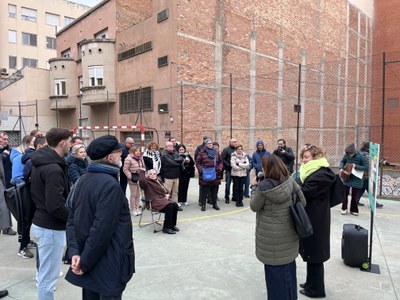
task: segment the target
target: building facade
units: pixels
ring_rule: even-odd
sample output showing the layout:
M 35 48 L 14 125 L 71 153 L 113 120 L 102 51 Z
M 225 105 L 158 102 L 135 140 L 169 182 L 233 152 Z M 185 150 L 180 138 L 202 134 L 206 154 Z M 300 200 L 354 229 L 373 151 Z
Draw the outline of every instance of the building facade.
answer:
M 370 83 L 371 62 L 366 57 L 371 56 L 372 26 L 371 18 L 347 1 L 337 1 L 333 3 L 300 1 L 286 5 L 281 1 L 270 2 L 243 0 L 209 1 L 205 7 L 200 0 L 144 1 L 110 0 L 101 3 L 57 34 L 57 58 L 51 60 L 50 83 L 56 88 L 55 82 L 62 77 L 68 78 L 64 98 L 54 101 L 57 90 L 51 90 L 52 108 L 59 111 L 61 126 L 72 127 L 79 125 L 144 125 L 149 133 L 148 139 L 157 137 L 162 145 L 171 134 L 192 149 L 201 142 L 202 136 L 206 134 L 225 145 L 232 134 L 251 152 L 257 139 L 262 138 L 270 148 L 274 147 L 277 139 L 283 136 L 292 147 L 298 141 L 325 145 L 335 160 L 342 155 L 346 143 L 355 142 L 360 143 L 369 137 L 370 91 L 366 88 Z M 115 132 L 121 139 L 130 132 Z M 292 111 L 295 104 L 301 107 L 297 114 Z M 301 129 L 297 139 L 297 128 Z
M 90 9 L 90 7 L 63 0 L 38 0 L 34 1 L 24 0 L 9 0 L 0 2 L 0 11 L 2 15 L 0 19 L 0 69 L 1 73 L 0 84 L 0 101 L 1 111 L 7 116 L 6 120 L 2 120 L 2 130 L 8 130 L 13 137 L 28 133 L 37 126 L 44 131 L 55 126 L 57 117 L 54 111 L 50 111 L 49 90 L 49 59 L 56 56 L 56 32 Z M 19 111 L 19 101 L 22 105 Z

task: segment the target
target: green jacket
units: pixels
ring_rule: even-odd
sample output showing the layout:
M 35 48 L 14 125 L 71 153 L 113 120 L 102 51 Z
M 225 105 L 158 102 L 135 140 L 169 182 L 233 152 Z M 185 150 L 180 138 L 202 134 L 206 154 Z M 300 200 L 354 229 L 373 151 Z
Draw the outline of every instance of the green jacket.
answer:
M 289 178 L 282 183 L 274 180 L 265 179 L 259 183 L 258 187 L 253 187 L 250 208 L 256 213 L 256 257 L 263 263 L 267 265 L 281 265 L 291 263 L 297 256 L 299 252 L 299 237 L 295 231 L 291 213 L 289 207 L 292 203 L 292 192 L 294 189 L 301 201 L 305 206 L 306 202 L 300 187 L 295 183 L 293 179 Z

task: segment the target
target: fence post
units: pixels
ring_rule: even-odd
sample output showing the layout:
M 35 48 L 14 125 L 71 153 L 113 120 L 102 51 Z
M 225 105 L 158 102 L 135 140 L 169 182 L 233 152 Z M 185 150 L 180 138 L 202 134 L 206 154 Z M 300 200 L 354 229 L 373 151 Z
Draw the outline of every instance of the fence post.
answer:
M 297 119 L 296 138 L 296 174 L 298 171 L 298 156 L 299 150 L 299 135 L 300 119 L 301 107 L 300 103 L 301 99 L 301 78 L 302 66 L 300 62 L 299 66 L 298 85 L 298 100 L 297 105 L 294 105 L 294 112 L 297 113 Z
M 385 88 L 386 82 L 385 84 L 386 76 L 386 54 L 387 53 L 383 52 L 382 71 L 382 107 L 381 134 L 381 158 L 383 158 L 384 152 L 384 126 L 385 106 Z M 379 192 L 379 196 L 382 196 L 383 173 L 383 165 L 380 164 L 380 173 Z
M 233 90 L 232 77 L 232 73 L 230 73 L 230 139 L 232 139 L 233 133 L 232 134 L 233 118 L 233 106 L 232 108 L 233 102 L 233 94 L 232 96 Z

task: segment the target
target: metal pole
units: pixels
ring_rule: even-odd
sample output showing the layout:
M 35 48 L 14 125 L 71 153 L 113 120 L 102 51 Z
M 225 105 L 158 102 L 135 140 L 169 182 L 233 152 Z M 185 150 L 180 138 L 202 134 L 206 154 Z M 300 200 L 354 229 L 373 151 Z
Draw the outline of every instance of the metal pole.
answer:
M 107 128 L 108 126 L 107 130 L 107 133 L 110 134 L 110 120 L 109 105 L 109 94 L 107 89 L 107 95 L 106 93 L 107 97 Z
M 232 73 L 230 73 L 230 139 L 232 139 L 233 133 L 232 134 L 233 120 L 233 94 L 232 96 L 233 91 L 232 78 Z
M 142 119 L 142 115 L 143 111 L 142 112 L 143 98 L 143 94 L 141 86 L 140 87 L 140 125 L 143 125 Z
M 56 126 L 59 127 L 58 112 L 58 98 L 56 98 Z
M 21 143 L 22 137 L 22 123 L 21 125 L 22 120 L 21 105 L 20 101 L 18 101 L 19 111 L 19 143 Z
M 78 96 L 79 98 L 79 126 L 82 126 L 82 99 L 81 101 L 82 96 Z M 79 132 L 79 136 L 82 137 L 82 129 L 80 129 Z
M 386 70 L 386 54 L 387 53 L 383 52 L 382 73 L 382 109 L 381 130 L 381 158 L 385 157 L 384 156 L 384 127 L 385 107 L 385 90 Z M 382 196 L 383 172 L 383 165 L 380 165 L 380 181 L 379 196 Z
M 183 83 L 181 80 L 181 92 L 180 90 L 181 94 L 181 142 L 183 145 L 184 140 L 183 133 Z
M 295 108 L 295 112 L 297 112 L 297 120 L 296 139 L 296 174 L 298 171 L 298 163 L 299 143 L 299 135 L 300 121 L 301 105 L 300 107 L 301 95 L 301 80 L 302 66 L 303 65 L 299 64 L 298 87 L 298 98 L 297 107 Z
M 35 100 L 36 110 L 36 122 L 35 126 L 37 130 L 39 129 L 38 116 L 38 102 L 39 101 Z

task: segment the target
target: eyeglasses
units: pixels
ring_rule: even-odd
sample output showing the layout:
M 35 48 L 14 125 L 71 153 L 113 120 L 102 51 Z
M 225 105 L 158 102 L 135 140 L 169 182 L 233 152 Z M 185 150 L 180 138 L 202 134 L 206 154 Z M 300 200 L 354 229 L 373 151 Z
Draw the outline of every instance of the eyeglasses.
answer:
M 155 173 L 149 173 L 148 175 L 150 176 L 151 175 L 158 175 Z

